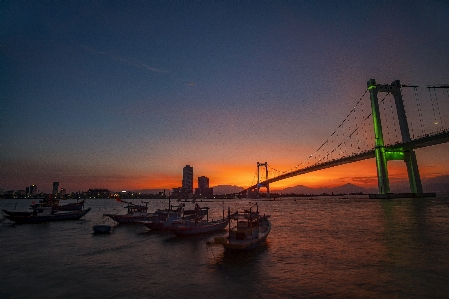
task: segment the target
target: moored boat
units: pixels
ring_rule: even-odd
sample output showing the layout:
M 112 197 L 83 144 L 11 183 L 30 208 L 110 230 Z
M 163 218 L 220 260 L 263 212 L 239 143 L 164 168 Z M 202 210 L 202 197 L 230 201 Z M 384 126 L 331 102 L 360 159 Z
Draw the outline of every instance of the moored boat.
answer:
M 248 210 L 245 210 L 241 212 L 237 211 L 231 215 L 228 207 L 228 212 L 229 226 L 227 235 L 223 237 L 215 237 L 214 242 L 208 244 L 220 244 L 227 250 L 247 250 L 255 248 L 264 243 L 271 229 L 271 223 L 266 215 L 261 216 L 258 210 L 258 205 L 257 203 Z
M 128 209 L 126 214 L 103 214 L 103 216 L 109 217 L 120 224 L 138 223 L 141 221 L 148 221 L 154 219 L 154 214 L 148 212 L 148 207 L 146 202 L 145 205 L 137 205 L 133 203 L 124 201 L 120 199 L 116 200 L 127 204 L 124 208 Z
M 217 231 L 225 229 L 228 223 L 228 219 L 224 218 L 224 210 L 223 213 L 223 218 L 218 220 L 209 221 L 208 212 L 210 207 L 200 207 L 197 203 L 195 206 L 196 213 L 193 219 L 187 219 L 182 220 L 180 224 L 175 225 L 175 226 L 172 230 L 175 235 L 180 236 L 187 236 L 208 233 Z M 203 218 L 206 217 L 206 219 Z
M 90 208 L 83 210 L 66 211 L 54 212 L 52 207 L 38 207 L 29 215 L 6 215 L 5 217 L 17 223 L 37 223 L 55 221 L 71 220 L 75 220 L 79 219 L 88 213 L 92 209 Z
M 148 228 L 152 230 L 171 230 L 178 225 L 181 224 L 183 219 L 191 219 L 194 215 L 192 210 L 185 210 L 185 204 L 181 203 L 177 206 L 171 205 L 169 200 L 169 208 L 167 209 L 154 211 L 153 218 L 148 221 L 144 221 L 138 222 L 144 225 Z
M 39 203 L 35 203 L 33 200 L 33 202 L 30 206 L 32 209 L 42 207 L 52 207 L 53 211 L 67 211 L 78 210 L 82 210 L 84 206 L 85 200 L 79 201 L 81 202 L 70 203 L 62 205 L 60 205 L 60 200 L 58 199 L 47 198 L 39 201 Z

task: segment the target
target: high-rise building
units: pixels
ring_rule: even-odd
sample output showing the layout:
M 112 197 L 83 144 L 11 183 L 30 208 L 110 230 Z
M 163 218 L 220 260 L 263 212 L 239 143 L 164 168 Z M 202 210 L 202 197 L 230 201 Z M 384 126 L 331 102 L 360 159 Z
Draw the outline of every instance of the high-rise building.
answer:
M 208 187 L 209 189 L 209 178 L 204 176 L 200 176 L 199 178 L 198 176 L 198 189 L 203 190 L 207 189 Z
M 183 169 L 182 189 L 185 194 L 189 195 L 193 193 L 193 167 L 189 166 L 191 165 L 186 165 Z
M 53 182 L 53 186 L 52 193 L 53 195 L 57 195 L 58 194 L 59 186 L 59 182 Z
M 203 198 L 212 198 L 213 196 L 213 188 L 209 188 L 209 178 L 204 176 L 200 176 L 199 178 L 198 176 L 198 187 L 195 191 L 195 195 L 198 197 Z
M 37 186 L 33 184 L 33 186 L 32 184 L 29 188 L 29 194 L 32 196 L 37 194 Z

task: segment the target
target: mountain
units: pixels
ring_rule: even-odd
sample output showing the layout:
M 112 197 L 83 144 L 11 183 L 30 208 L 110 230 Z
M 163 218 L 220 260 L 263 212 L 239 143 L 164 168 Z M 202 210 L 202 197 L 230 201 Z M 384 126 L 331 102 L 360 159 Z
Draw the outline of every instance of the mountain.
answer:
M 361 193 L 368 194 L 373 193 L 377 193 L 377 189 L 369 189 L 363 188 L 349 183 L 338 187 L 330 188 L 311 188 L 301 185 L 293 187 L 289 187 L 282 190 L 277 190 L 272 192 L 288 194 L 290 193 L 299 194 L 321 194 L 325 193 L 330 194 L 340 194 Z
M 226 194 L 237 193 L 245 189 L 244 188 L 232 185 L 219 185 L 213 187 L 213 191 L 214 195 L 219 195 Z
M 274 191 L 274 190 L 271 192 L 290 194 L 288 193 L 299 194 L 315 194 L 316 190 L 317 189 L 310 188 L 303 185 L 297 185 L 299 186 L 289 187 L 282 190 L 278 190 Z

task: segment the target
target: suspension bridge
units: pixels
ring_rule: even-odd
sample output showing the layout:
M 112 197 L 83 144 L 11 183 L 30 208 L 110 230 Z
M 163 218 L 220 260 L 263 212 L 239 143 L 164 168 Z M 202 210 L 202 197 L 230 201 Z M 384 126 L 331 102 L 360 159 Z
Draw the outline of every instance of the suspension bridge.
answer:
M 315 152 L 311 154 L 300 164 L 287 171 L 279 171 L 274 168 L 270 168 L 267 162 L 261 163 L 257 161 L 257 181 L 239 194 L 258 198 L 261 188 L 265 188 L 269 197 L 270 191 L 270 184 L 286 179 L 308 173 L 362 160 L 375 158 L 376 162 L 378 182 L 378 197 L 384 197 L 390 193 L 390 186 L 388 174 L 387 162 L 391 160 L 402 160 L 406 164 L 411 194 L 416 197 L 425 196 L 422 186 L 415 149 L 441 144 L 449 141 L 449 85 L 434 85 L 430 86 L 402 85 L 398 79 L 390 84 L 377 84 L 373 78 L 367 82 L 367 88 L 363 94 L 346 117 L 329 137 Z M 264 169 L 265 173 L 259 170 Z

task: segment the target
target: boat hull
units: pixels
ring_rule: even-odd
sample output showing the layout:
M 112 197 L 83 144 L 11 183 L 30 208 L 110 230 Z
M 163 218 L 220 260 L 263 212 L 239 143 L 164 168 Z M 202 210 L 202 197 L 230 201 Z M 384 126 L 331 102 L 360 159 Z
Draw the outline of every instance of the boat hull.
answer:
M 148 216 L 141 215 L 137 216 L 129 215 L 125 215 L 107 214 L 102 215 L 105 216 L 109 217 L 120 224 L 128 224 L 139 223 L 143 221 L 150 221 L 154 219 L 154 216 L 152 215 L 146 215 Z
M 72 220 L 78 220 L 89 212 L 92 208 L 87 208 L 89 209 L 78 211 L 79 210 L 57 213 L 50 215 L 45 215 L 39 216 L 40 215 L 33 216 L 35 215 L 28 216 L 6 215 L 5 217 L 17 223 L 37 223 L 57 221 Z
M 173 231 L 175 235 L 180 236 L 188 236 L 192 235 L 203 234 L 217 231 L 225 229 L 228 224 L 228 220 L 222 219 L 224 220 L 215 221 L 211 222 L 187 225 L 180 225 L 176 227 Z
M 173 231 L 178 224 L 180 224 L 180 222 L 178 223 L 174 221 L 173 222 L 159 221 L 144 221 L 139 223 L 145 225 L 148 229 L 156 231 Z
M 33 211 L 9 211 L 5 209 L 1 210 L 7 215 L 12 216 L 31 216 L 33 213 Z

